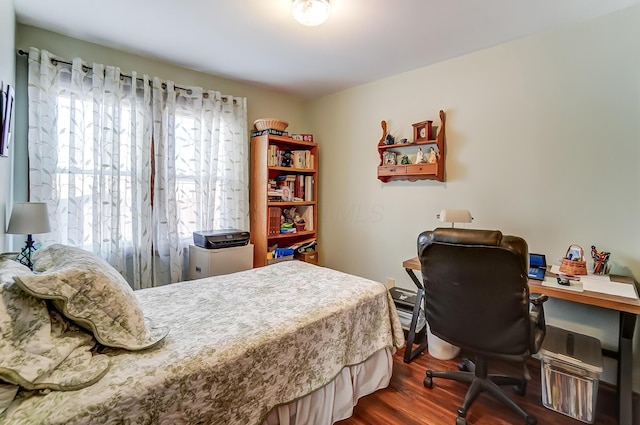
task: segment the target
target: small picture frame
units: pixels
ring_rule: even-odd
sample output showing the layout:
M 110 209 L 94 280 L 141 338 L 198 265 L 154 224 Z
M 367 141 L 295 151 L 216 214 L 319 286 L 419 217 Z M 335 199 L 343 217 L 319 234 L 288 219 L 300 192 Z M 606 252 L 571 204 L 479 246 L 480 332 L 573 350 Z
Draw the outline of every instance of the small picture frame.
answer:
M 414 142 L 426 141 L 427 140 L 432 140 L 432 125 L 433 121 L 429 120 L 412 124 L 413 128 L 413 132 Z
M 397 156 L 395 152 L 392 152 L 388 151 L 384 153 L 383 160 L 383 165 L 397 165 Z
M 282 186 L 281 190 L 282 196 L 281 194 L 282 201 L 287 202 L 291 202 L 293 198 L 293 194 L 289 186 L 286 185 Z

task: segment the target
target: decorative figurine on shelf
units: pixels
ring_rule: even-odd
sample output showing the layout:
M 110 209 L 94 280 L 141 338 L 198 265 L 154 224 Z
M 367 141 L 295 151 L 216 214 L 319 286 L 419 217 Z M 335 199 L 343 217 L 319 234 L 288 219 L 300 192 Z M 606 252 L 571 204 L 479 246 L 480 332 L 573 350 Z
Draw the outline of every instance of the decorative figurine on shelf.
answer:
M 294 207 L 287 209 L 282 209 L 281 224 L 280 229 L 280 233 L 296 233 L 294 219 L 296 214 L 295 210 L 297 209 Z
M 280 167 L 291 167 L 292 165 L 292 153 L 290 150 L 286 150 L 282 152 Z
M 282 221 L 286 223 L 294 223 L 296 214 L 296 207 L 292 207 L 288 209 L 286 209 L 286 208 L 282 210 L 283 214 L 283 219 Z
M 609 271 L 609 267 L 608 263 L 610 256 L 610 252 L 598 251 L 595 246 L 591 245 L 591 255 L 594 262 L 594 266 L 593 273 L 596 274 L 607 274 Z
M 421 148 L 419 146 L 418 150 L 415 163 L 418 164 L 425 162 L 426 162 L 425 159 L 424 154 Z
M 431 164 L 436 163 L 438 159 L 438 155 L 434 148 L 432 147 L 431 147 L 428 154 L 427 162 Z
M 385 137 L 385 142 L 387 145 L 391 145 L 395 144 L 395 137 L 389 133 L 387 133 Z
M 403 157 L 401 159 L 401 164 L 410 164 L 410 161 L 408 156 L 407 155 L 403 155 Z

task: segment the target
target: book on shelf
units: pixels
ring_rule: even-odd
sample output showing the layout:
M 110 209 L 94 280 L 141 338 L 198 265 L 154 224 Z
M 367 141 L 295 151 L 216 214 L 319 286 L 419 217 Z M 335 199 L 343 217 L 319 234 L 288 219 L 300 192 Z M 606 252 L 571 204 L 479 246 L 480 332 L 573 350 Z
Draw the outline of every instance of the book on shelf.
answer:
M 314 156 L 312 155 L 310 150 L 291 150 L 291 156 L 290 167 L 298 169 L 310 169 L 314 168 Z M 288 149 L 281 149 L 275 145 L 269 145 L 267 155 L 267 166 L 282 166 L 283 153 Z
M 268 230 L 268 235 L 271 236 L 280 234 L 281 226 L 281 209 L 278 207 L 269 207 L 268 210 L 269 215 Z
M 308 239 L 304 240 L 294 243 L 288 247 L 300 253 L 305 252 L 309 250 L 315 250 L 317 243 L 316 238 L 310 238 Z
M 314 180 L 313 176 L 305 176 L 304 179 L 304 185 L 305 189 L 304 194 L 304 200 L 308 202 L 310 201 L 314 201 Z
M 292 152 L 292 163 L 294 168 L 299 168 L 301 169 L 310 168 L 307 164 L 306 158 L 309 151 L 301 150 L 295 150 L 293 151 Z
M 305 200 L 304 199 L 304 176 L 302 175 L 297 175 L 296 178 L 295 182 L 294 197 L 294 201 L 296 197 L 297 198 L 301 201 Z
M 278 150 L 277 146 L 273 145 L 269 145 L 268 149 L 267 158 L 267 165 L 270 166 L 276 166 L 278 163 Z
M 298 141 L 304 141 L 313 142 L 313 134 L 291 134 L 291 138 Z
M 308 205 L 306 206 L 301 206 L 297 208 L 297 211 L 300 216 L 305 222 L 305 231 L 314 231 L 314 209 L 312 205 Z
M 264 130 L 260 130 L 252 131 L 250 135 L 250 137 L 255 137 L 260 136 L 266 134 L 270 134 L 280 136 L 287 136 L 290 134 L 286 131 L 282 131 L 274 129 L 266 129 Z

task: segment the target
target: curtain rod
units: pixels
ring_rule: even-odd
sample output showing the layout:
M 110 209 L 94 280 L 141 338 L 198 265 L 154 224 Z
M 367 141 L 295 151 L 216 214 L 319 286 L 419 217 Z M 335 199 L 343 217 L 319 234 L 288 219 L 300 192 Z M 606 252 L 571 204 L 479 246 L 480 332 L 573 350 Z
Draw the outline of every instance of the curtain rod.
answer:
M 51 58 L 52 64 L 56 65 L 60 63 L 70 66 L 74 65 L 68 61 L 55 58 Z M 183 90 L 187 92 L 187 94 L 192 94 L 192 89 L 178 86 L 174 85 L 174 89 Z M 18 49 L 18 54 L 22 56 L 27 56 L 30 54 L 22 49 Z M 84 65 L 83 63 L 83 70 L 92 70 L 92 66 Z M 132 79 L 132 76 L 125 74 L 121 74 L 122 77 L 128 78 Z M 226 102 L 229 98 L 226 96 L 221 96 L 222 100 Z M 203 92 L 203 97 L 208 98 L 209 94 L 207 92 Z M 167 85 L 163 81 L 162 88 L 166 89 Z M 144 81 L 144 79 L 140 78 L 135 78 L 139 81 Z M 236 99 L 233 99 L 233 103 L 236 104 Z

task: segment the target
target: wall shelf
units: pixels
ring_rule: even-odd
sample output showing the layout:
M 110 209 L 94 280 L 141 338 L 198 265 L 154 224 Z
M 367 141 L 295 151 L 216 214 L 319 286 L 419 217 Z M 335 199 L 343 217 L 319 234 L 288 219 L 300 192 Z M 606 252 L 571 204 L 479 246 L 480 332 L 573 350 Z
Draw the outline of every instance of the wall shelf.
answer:
M 386 121 L 381 121 L 382 131 L 382 137 L 378 144 L 378 149 L 380 160 L 378 167 L 378 179 L 385 183 L 391 181 L 414 181 L 427 179 L 445 182 L 445 114 L 443 110 L 439 111 L 440 123 L 434 138 L 431 129 L 431 121 L 424 121 L 414 125 L 414 141 L 407 143 L 386 144 L 387 128 Z M 414 147 L 433 145 L 437 153 L 437 160 L 433 163 L 401 164 L 399 158 L 411 152 Z M 384 160 L 387 153 L 396 158 L 393 162 Z M 420 132 L 424 127 L 425 131 Z M 427 137 L 420 137 L 426 135 Z

